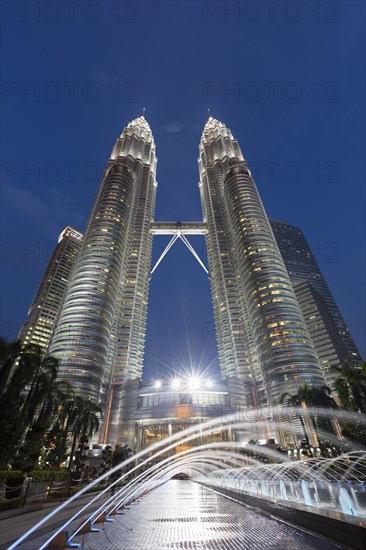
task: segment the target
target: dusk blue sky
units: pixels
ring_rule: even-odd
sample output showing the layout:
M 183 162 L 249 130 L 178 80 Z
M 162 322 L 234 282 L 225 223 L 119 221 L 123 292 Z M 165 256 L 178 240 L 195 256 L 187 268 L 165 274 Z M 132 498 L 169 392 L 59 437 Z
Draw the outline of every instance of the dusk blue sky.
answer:
M 198 187 L 198 144 L 209 112 L 230 127 L 252 169 L 268 215 L 301 227 L 363 356 L 365 352 L 365 195 L 365 85 L 364 56 L 365 34 L 364 2 L 274 2 L 270 7 L 268 2 L 148 2 L 78 1 L 71 12 L 67 2 L 3 2 L 2 95 L 2 239 L 1 333 L 9 339 L 15 340 L 61 230 L 68 224 L 83 231 L 99 184 L 99 177 L 118 135 L 130 120 L 142 114 L 143 106 L 155 137 L 158 159 L 156 220 L 201 220 L 201 211 Z M 145 376 L 154 376 L 191 363 L 204 369 L 212 362 L 211 373 L 217 371 L 217 356 L 209 278 L 179 241 L 152 277 L 149 303 Z M 169 238 L 155 237 L 152 261 L 156 260 Z M 190 239 L 204 259 L 203 238 Z

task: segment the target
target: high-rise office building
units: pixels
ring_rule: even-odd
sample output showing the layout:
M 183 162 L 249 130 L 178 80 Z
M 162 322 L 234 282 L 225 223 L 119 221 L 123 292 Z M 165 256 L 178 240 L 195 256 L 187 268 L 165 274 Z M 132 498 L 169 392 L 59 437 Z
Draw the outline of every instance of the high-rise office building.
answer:
M 300 282 L 305 281 L 309 282 L 314 289 L 322 296 L 333 320 L 336 326 L 340 337 L 347 351 L 347 361 L 352 363 L 357 364 L 361 361 L 360 355 L 355 343 L 338 307 L 323 275 L 321 272 L 315 257 L 303 233 L 300 229 L 285 222 L 279 221 L 271 220 L 271 225 L 279 248 L 291 280 L 294 285 Z
M 283 393 L 295 393 L 303 382 L 324 386 L 324 379 L 292 285 L 256 187 L 238 144 L 225 124 L 210 118 L 204 128 L 199 151 L 200 190 L 204 222 L 156 223 L 154 217 L 157 184 L 155 146 L 150 128 L 143 116 L 129 123 L 117 141 L 105 170 L 70 282 L 64 303 L 49 351 L 60 360 L 60 378 L 66 379 L 83 395 L 101 403 L 104 409 L 103 422 L 100 439 L 112 443 L 130 437 L 133 420 L 126 418 L 126 411 L 130 406 L 128 395 L 135 394 L 142 373 L 152 240 L 154 234 L 173 234 L 172 245 L 177 238 L 192 231 L 206 236 L 221 373 L 223 378 L 230 380 L 230 387 L 241 387 L 240 406 L 255 406 L 269 403 L 278 404 Z M 186 238 L 186 245 L 195 253 Z
M 149 126 L 143 116 L 130 122 L 117 140 L 106 167 L 88 223 L 78 259 L 75 265 L 64 304 L 49 351 L 60 360 L 59 378 L 68 380 L 79 393 L 101 403 L 105 410 L 103 417 L 103 437 L 115 441 L 120 417 L 122 394 L 121 390 L 124 380 L 141 376 L 145 332 L 152 237 L 150 233 L 150 225 L 153 220 L 157 182 L 155 178 L 157 162 L 153 137 Z
M 307 382 L 317 386 L 324 386 L 324 378 L 289 277 L 254 181 L 237 142 L 224 124 L 210 117 L 204 129 L 201 140 L 199 161 L 201 198 L 204 218 L 208 228 L 206 237 L 221 371 L 225 375 L 234 374 L 247 380 L 252 380 L 254 393 L 259 389 L 259 395 L 263 394 L 271 405 L 279 404 L 283 392 L 296 393 L 299 386 Z
M 31 343 L 36 344 L 47 350 L 54 328 L 64 300 L 70 276 L 80 249 L 83 234 L 68 226 L 61 233 L 58 239 L 58 243 L 53 253 L 37 291 L 28 312 L 27 320 L 20 330 L 19 337 L 23 344 Z
M 303 313 L 308 330 L 312 339 L 327 386 L 334 391 L 335 389 L 334 383 L 338 376 L 332 367 L 339 367 L 348 360 L 348 354 L 340 335 L 337 327 L 334 322 L 324 299 L 316 289 L 308 281 L 302 281 L 294 284 L 294 288 L 300 307 Z

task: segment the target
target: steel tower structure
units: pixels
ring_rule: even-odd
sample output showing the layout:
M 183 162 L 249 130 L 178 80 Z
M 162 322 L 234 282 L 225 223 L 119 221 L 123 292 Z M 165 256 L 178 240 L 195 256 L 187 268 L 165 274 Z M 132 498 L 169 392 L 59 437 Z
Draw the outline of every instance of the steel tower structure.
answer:
M 106 167 L 88 223 L 78 259 L 75 265 L 61 313 L 50 348 L 50 353 L 60 360 L 59 376 L 72 384 L 80 394 L 101 403 L 105 411 L 104 417 L 103 436 L 113 440 L 118 429 L 119 415 L 121 404 L 121 390 L 124 380 L 141 376 L 145 332 L 152 237 L 150 233 L 150 225 L 153 220 L 157 187 L 155 145 L 149 125 L 143 116 L 128 124 L 116 142 Z
M 283 393 L 295 393 L 304 381 L 320 387 L 324 385 L 323 375 L 285 266 L 255 184 L 237 142 L 224 124 L 210 117 L 203 131 L 199 152 L 200 190 L 204 222 L 154 222 L 157 183 L 155 145 L 149 125 L 143 116 L 128 124 L 116 142 L 106 167 L 71 278 L 64 303 L 50 348 L 50 353 L 60 359 L 60 378 L 68 380 L 80 394 L 101 403 L 104 411 L 100 442 L 121 442 L 130 430 L 132 421 L 127 413 L 128 397 L 138 385 L 142 373 L 149 284 L 150 275 L 177 240 L 181 239 L 207 273 L 206 267 L 189 242 L 186 235 L 203 234 L 206 238 L 221 374 L 233 386 L 241 387 L 240 404 L 248 407 L 266 404 L 278 404 Z M 172 235 L 172 239 L 150 274 L 151 251 L 153 235 Z M 284 442 L 290 438 L 288 429 L 281 438 Z
M 267 399 L 270 405 L 278 404 L 283 393 L 295 393 L 300 386 L 306 382 L 316 386 L 324 386 L 324 379 L 308 332 L 288 274 L 255 183 L 237 142 L 224 124 L 210 117 L 206 124 L 201 138 L 199 162 L 200 178 L 200 189 L 203 213 L 208 229 L 206 237 L 221 370 L 225 376 L 234 375 L 251 382 L 252 392 L 247 393 L 249 406 L 252 393 L 260 403 Z

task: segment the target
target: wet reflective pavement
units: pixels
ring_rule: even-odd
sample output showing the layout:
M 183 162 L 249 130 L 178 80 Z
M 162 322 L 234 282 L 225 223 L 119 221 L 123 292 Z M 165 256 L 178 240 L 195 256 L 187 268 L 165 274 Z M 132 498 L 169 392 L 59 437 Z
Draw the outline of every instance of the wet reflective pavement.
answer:
M 114 523 L 97 524 L 101 531 L 75 537 L 74 542 L 79 542 L 84 550 L 189 550 L 259 550 L 263 549 L 294 550 L 334 550 L 342 547 L 248 507 L 244 506 L 189 481 L 172 480 L 156 489 L 131 505 L 122 515 L 114 516 Z M 46 538 L 41 537 L 19 547 L 23 549 L 37 549 Z

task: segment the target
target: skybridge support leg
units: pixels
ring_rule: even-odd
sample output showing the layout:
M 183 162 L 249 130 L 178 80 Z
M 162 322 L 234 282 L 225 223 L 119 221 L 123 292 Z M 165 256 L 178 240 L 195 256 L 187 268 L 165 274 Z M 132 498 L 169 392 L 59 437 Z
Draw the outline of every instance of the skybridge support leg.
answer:
M 167 253 L 173 245 L 178 238 L 178 234 L 175 234 L 170 241 L 158 260 L 155 265 L 151 272 L 151 276 L 153 273 L 156 269 Z
M 184 234 L 179 235 L 179 236 L 186 246 L 207 274 L 208 274 L 208 271 L 206 267 L 188 240 L 185 236 Z
M 150 276 L 152 275 L 167 253 L 171 248 L 179 237 L 185 245 L 207 274 L 209 273 L 206 267 L 197 253 L 186 237 L 182 231 L 178 230 L 173 236 L 159 258 L 152 270 Z

